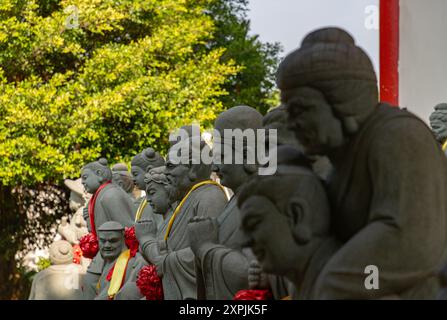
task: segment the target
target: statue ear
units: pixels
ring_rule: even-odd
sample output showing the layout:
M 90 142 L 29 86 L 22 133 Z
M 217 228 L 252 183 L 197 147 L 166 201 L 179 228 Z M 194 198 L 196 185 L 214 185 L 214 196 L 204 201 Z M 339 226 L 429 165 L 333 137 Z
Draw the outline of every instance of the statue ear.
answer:
M 95 174 L 99 177 L 101 182 L 103 182 L 105 180 L 103 172 L 101 169 L 96 169 Z
M 354 117 L 345 117 L 343 120 L 343 124 L 345 129 L 347 133 L 352 134 L 356 133 L 359 129 L 359 125 L 357 121 Z
M 258 168 L 259 167 L 255 164 L 248 164 L 248 154 L 249 152 L 253 153 L 253 151 L 248 150 L 247 146 L 244 146 L 243 151 L 243 160 L 244 170 L 250 175 L 251 175 L 257 172 Z M 256 157 L 254 156 L 255 161 L 256 161 Z
M 307 244 L 311 240 L 312 234 L 311 228 L 308 222 L 307 215 L 311 214 L 307 202 L 302 199 L 297 198 L 291 200 L 288 205 L 287 212 L 290 222 L 291 229 L 295 240 L 298 244 Z

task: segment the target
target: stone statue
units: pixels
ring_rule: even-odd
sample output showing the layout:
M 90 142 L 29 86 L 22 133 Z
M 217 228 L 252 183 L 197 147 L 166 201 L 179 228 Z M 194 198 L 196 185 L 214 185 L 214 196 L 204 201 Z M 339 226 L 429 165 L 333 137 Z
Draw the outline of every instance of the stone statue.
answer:
M 191 247 L 196 257 L 198 263 L 196 267 L 198 292 L 198 299 L 217 300 L 231 300 L 239 290 L 248 289 L 248 271 L 249 263 L 254 257 L 251 250 L 242 248 L 242 239 L 239 228 L 240 220 L 239 211 L 237 207 L 237 196 L 240 188 L 246 181 L 257 173 L 257 165 L 247 164 L 246 158 L 243 164 L 230 164 L 223 163 L 213 165 L 213 170 L 217 173 L 222 185 L 231 189 L 235 194 L 230 200 L 217 218 L 194 217 L 188 225 L 188 235 Z M 214 127 L 219 133 L 222 138 L 222 144 L 227 144 L 227 148 L 221 149 L 235 151 L 235 142 L 224 134 L 225 129 L 257 130 L 262 128 L 262 115 L 256 110 L 248 106 L 236 106 L 220 114 L 215 121 Z
M 162 156 L 151 148 L 147 148 L 133 158 L 131 164 L 131 171 L 134 181 L 134 182 L 138 189 L 145 191 L 146 189 L 145 178 L 145 174 L 151 169 L 156 167 L 163 166 L 165 162 Z M 148 220 L 153 219 L 156 223 L 157 226 L 160 226 L 162 222 L 161 216 L 153 214 L 151 206 L 148 206 L 146 198 L 144 196 L 136 200 L 137 208 L 135 215 L 135 222 L 141 219 Z
M 189 220 L 194 216 L 215 217 L 222 211 L 227 201 L 225 194 L 217 184 L 209 179 L 211 171 L 210 166 L 193 157 L 198 153 L 207 151 L 208 146 L 203 141 L 199 142 L 199 151 L 189 138 L 176 143 L 171 148 L 187 150 L 183 156 L 189 159 L 188 164 L 175 163 L 168 158 L 165 172 L 170 185 L 168 191 L 173 202 L 180 201 L 174 212 L 170 216 L 164 227 L 157 232 L 156 226 L 151 221 L 140 221 L 135 226 L 136 235 L 140 242 L 141 251 L 146 259 L 156 266 L 158 275 L 162 278 L 164 297 L 167 300 L 197 299 L 197 293 L 195 271 L 195 258 L 190 246 L 186 228 Z
M 333 216 L 333 234 L 344 244 L 330 259 L 319 276 L 315 295 L 322 299 L 376 299 L 395 295 L 403 299 L 434 299 L 439 288 L 436 272 L 444 263 L 447 246 L 446 210 L 447 206 L 445 157 L 429 129 L 424 122 L 409 112 L 378 102 L 377 79 L 370 59 L 356 44 L 349 34 L 339 28 L 324 28 L 311 33 L 305 37 L 300 48 L 289 54 L 280 64 L 277 75 L 277 84 L 281 92 L 281 100 L 289 114 L 289 123 L 308 155 L 328 155 L 333 166 L 327 188 Z M 375 265 L 379 270 L 380 288 L 376 290 L 365 289 L 365 267 Z
M 109 221 L 115 221 L 124 226 L 132 226 L 134 222 L 134 215 L 135 207 L 134 202 L 131 197 L 115 184 L 111 183 L 112 177 L 112 172 L 107 163 L 106 159 L 103 158 L 98 161 L 89 163 L 83 167 L 81 173 L 82 183 L 86 191 L 93 195 L 84 211 L 84 216 L 87 221 L 90 232 L 97 235 L 97 227 Z M 83 289 L 84 295 L 86 299 L 93 299 L 95 295 L 95 287 L 102 272 L 103 268 L 103 261 L 100 255 L 96 255 L 90 264 L 84 278 Z
M 126 164 L 122 163 L 117 163 L 119 164 L 115 164 L 112 168 L 112 182 L 117 185 L 121 187 L 124 191 L 132 197 L 133 197 L 134 185 L 133 177 L 132 176 L 128 170 L 128 168 Z
M 277 148 L 278 165 L 276 173 L 272 176 L 257 176 L 244 185 L 237 202 L 242 214 L 241 227 L 246 237 L 245 241 L 252 249 L 264 273 L 285 277 L 292 282 L 297 290 L 290 290 L 287 282 L 278 277 L 269 277 L 270 286 L 276 298 L 284 298 L 285 293 L 292 294 L 294 299 L 304 300 L 319 298 L 314 294 L 317 277 L 325 264 L 340 246 L 329 234 L 330 220 L 329 202 L 320 179 L 314 174 L 307 158 L 294 148 L 286 145 Z M 277 284 L 282 281 L 282 288 Z
M 63 182 L 70 190 L 69 207 L 73 213 L 70 217 L 70 219 L 66 216 L 61 218 L 61 223 L 58 227 L 58 232 L 62 237 L 73 245 L 77 245 L 81 237 L 88 233 L 87 224 L 83 216 L 83 209 L 86 204 L 87 195 L 85 193 L 81 182 L 81 178 L 75 180 L 67 179 Z
M 124 233 L 124 227 L 118 222 L 111 221 L 103 224 L 98 228 L 98 237 L 100 252 L 104 262 L 104 266 L 97 285 L 97 295 L 94 300 L 110 300 L 114 299 L 118 300 L 141 299 L 143 296 L 135 284 L 138 273 L 147 263 L 138 251 L 132 258 L 130 250 L 126 247 Z
M 146 198 L 152 209 L 154 214 L 161 215 L 165 223 L 168 218 L 169 213 L 173 211 L 172 205 L 173 201 L 170 199 L 167 187 L 169 183 L 165 173 L 166 167 L 162 166 L 148 170 L 150 171 L 145 175 L 146 191 Z
M 83 275 L 82 268 L 79 264 L 73 263 L 73 252 L 72 245 L 67 241 L 61 240 L 55 242 L 51 245 L 49 250 L 50 256 L 51 266 L 41 271 L 35 275 L 32 284 L 29 300 L 82 300 L 82 294 L 80 286 L 80 282 Z
M 294 131 L 289 128 L 287 124 L 288 115 L 285 106 L 281 105 L 271 110 L 264 116 L 263 121 L 263 126 L 266 130 L 273 129 L 277 129 L 277 145 L 290 145 L 295 147 L 299 150 L 303 149 L 302 145 L 300 144 L 295 135 Z M 320 156 L 317 155 L 313 156 L 308 156 L 312 163 L 312 167 L 316 174 L 324 180 L 326 180 L 331 170 L 331 165 L 329 159 L 325 156 Z
M 447 103 L 442 103 L 435 106 L 435 110 L 430 116 L 430 124 L 433 131 L 435 135 L 436 139 L 441 145 L 444 152 L 447 152 Z

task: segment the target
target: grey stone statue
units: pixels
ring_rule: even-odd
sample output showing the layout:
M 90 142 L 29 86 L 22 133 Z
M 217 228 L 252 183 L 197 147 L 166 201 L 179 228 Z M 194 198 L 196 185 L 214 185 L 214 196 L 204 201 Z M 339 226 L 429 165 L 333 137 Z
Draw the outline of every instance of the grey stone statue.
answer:
M 129 196 L 133 197 L 133 193 L 135 185 L 133 179 L 132 175 L 130 173 L 126 164 L 122 163 L 117 163 L 119 164 L 115 164 L 112 168 L 112 182 L 117 185 L 121 187 Z
M 190 246 L 187 231 L 187 223 L 193 216 L 216 217 L 222 211 L 227 201 L 226 196 L 219 186 L 209 180 L 211 170 L 210 166 L 193 157 L 197 154 L 194 150 L 195 146 L 191 143 L 191 139 L 185 139 L 170 147 L 187 150 L 187 154 L 182 155 L 190 159 L 189 164 L 174 163 L 168 158 L 166 166 L 166 175 L 169 182 L 173 187 L 169 189 L 172 201 L 180 201 L 175 210 L 168 219 L 167 224 L 158 231 L 153 222 L 149 221 L 140 221 L 135 226 L 136 233 L 140 243 L 141 252 L 148 261 L 156 265 L 157 272 L 162 279 L 165 300 L 197 299 L 197 293 L 195 271 L 195 258 Z M 199 153 L 208 146 L 201 140 Z M 197 160 L 197 164 L 192 163 Z
M 249 263 L 254 257 L 251 250 L 242 248 L 242 239 L 239 228 L 240 220 L 239 211 L 237 207 L 237 194 L 242 185 L 257 173 L 257 165 L 249 164 L 245 159 L 244 164 L 213 164 L 213 170 L 217 173 L 222 185 L 231 189 L 235 194 L 230 200 L 217 218 L 194 217 L 188 225 L 188 236 L 190 240 L 190 244 L 198 262 L 196 266 L 198 293 L 198 299 L 217 300 L 231 300 L 239 290 L 248 289 L 248 271 Z M 225 129 L 257 130 L 262 128 L 262 115 L 256 110 L 248 106 L 236 106 L 220 114 L 215 121 L 214 128 L 219 132 L 224 144 L 229 146 L 222 151 L 229 150 L 235 151 L 234 141 L 223 133 Z
M 246 236 L 245 242 L 252 248 L 262 269 L 266 273 L 285 277 L 295 285 L 296 290 L 291 290 L 289 283 L 278 277 L 269 277 L 270 287 L 277 299 L 292 294 L 292 298 L 302 300 L 319 298 L 315 295 L 316 282 L 323 267 L 339 247 L 337 241 L 330 237 L 329 231 L 330 223 L 330 214 L 329 203 L 323 186 L 320 180 L 311 169 L 308 159 L 292 146 L 282 146 L 277 149 L 278 167 L 276 173 L 272 176 L 257 176 L 243 186 L 238 201 L 242 216 L 241 228 Z
M 71 244 L 67 241 L 62 240 L 54 242 L 51 246 L 49 251 L 50 255 L 51 266 L 41 271 L 35 275 L 33 281 L 29 298 L 29 300 L 82 300 L 82 294 L 80 285 L 83 275 L 82 267 L 78 264 L 73 264 L 73 250 Z
M 404 299 L 435 299 L 439 286 L 436 271 L 446 262 L 447 237 L 446 165 L 445 158 L 431 132 L 424 122 L 409 112 L 378 102 L 377 79 L 370 59 L 355 43 L 353 38 L 346 32 L 337 28 L 324 28 L 311 33 L 305 37 L 300 48 L 289 54 L 280 64 L 277 76 L 277 84 L 281 92 L 281 99 L 289 114 L 290 124 L 308 155 L 328 155 L 333 166 L 327 188 L 332 210 L 333 224 L 333 234 L 344 244 L 327 263 L 320 274 L 315 295 L 322 299 L 376 299 L 394 295 Z M 367 290 L 364 284 L 366 267 L 375 265 L 379 271 L 380 288 L 376 290 Z
M 166 222 L 169 216 L 173 211 L 173 206 L 174 201 L 170 198 L 167 187 L 169 183 L 165 173 L 166 167 L 162 165 L 162 167 L 153 168 L 145 175 L 146 191 L 146 198 L 148 202 L 152 208 L 154 214 L 160 215 L 163 217 L 163 221 Z
M 435 135 L 436 139 L 441 145 L 444 152 L 447 152 L 447 103 L 442 103 L 435 106 L 434 111 L 430 116 L 430 124 L 433 131 Z
M 110 183 L 112 179 L 112 172 L 107 163 L 107 160 L 102 158 L 98 161 L 89 163 L 83 167 L 81 173 L 82 183 L 86 191 L 91 194 L 97 196 L 94 205 L 90 210 L 93 214 L 93 218 L 94 226 L 92 226 L 88 206 L 84 212 L 84 217 L 87 222 L 89 230 L 96 234 L 97 232 L 96 228 L 108 221 L 115 221 L 120 223 L 121 225 L 129 227 L 133 225 L 135 207 L 134 202 L 131 197 L 118 186 L 112 183 Z M 103 261 L 100 255 L 96 255 L 89 266 L 85 278 L 84 276 L 83 291 L 86 299 L 93 299 L 95 295 L 95 287 L 102 272 L 103 268 Z
M 134 181 L 134 182 L 138 189 L 144 191 L 146 190 L 145 175 L 149 170 L 156 167 L 163 166 L 165 162 L 162 156 L 152 148 L 147 148 L 133 158 L 131 162 L 131 171 Z M 136 203 L 137 207 L 135 215 L 135 222 L 141 219 L 148 220 L 153 219 L 158 227 L 162 224 L 162 218 L 158 215 L 154 215 L 151 206 L 148 205 L 146 197 L 142 196 L 144 197 L 139 198 Z
M 96 287 L 97 293 L 95 300 L 128 300 L 133 299 L 137 300 L 144 297 L 139 291 L 135 283 L 139 272 L 147 263 L 138 251 L 134 257 L 130 256 L 129 251 L 125 245 L 124 228 L 119 222 L 110 221 L 105 223 L 98 228 L 98 237 L 100 252 L 104 262 L 104 266 L 100 277 Z

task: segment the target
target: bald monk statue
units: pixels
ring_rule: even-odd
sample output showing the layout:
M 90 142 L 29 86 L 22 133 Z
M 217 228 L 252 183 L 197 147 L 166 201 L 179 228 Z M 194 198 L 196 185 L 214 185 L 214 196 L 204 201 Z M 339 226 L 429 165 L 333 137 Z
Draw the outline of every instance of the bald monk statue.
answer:
M 324 28 L 311 33 L 305 37 L 300 48 L 289 54 L 280 64 L 277 75 L 277 84 L 281 92 L 281 100 L 289 112 L 289 123 L 308 155 L 328 155 L 333 166 L 327 188 L 332 210 L 333 224 L 333 233 L 343 245 L 326 264 L 319 278 L 315 295 L 322 299 L 376 299 L 394 295 L 404 299 L 435 299 L 439 286 L 436 273 L 446 261 L 447 235 L 446 159 L 432 133 L 422 120 L 408 112 L 378 101 L 377 79 L 370 59 L 347 32 L 337 28 Z M 372 264 L 379 269 L 379 289 L 368 290 L 365 286 L 365 269 Z
M 133 158 L 131 162 L 131 171 L 133 178 L 134 182 L 138 189 L 145 191 L 146 189 L 145 178 L 145 174 L 149 172 L 150 169 L 161 166 L 164 166 L 165 161 L 161 155 L 152 148 L 147 148 Z M 156 223 L 157 227 L 161 226 L 162 220 L 161 215 L 155 215 L 152 210 L 151 206 L 148 205 L 146 197 L 143 196 L 136 201 L 137 208 L 135 215 L 135 222 L 141 219 L 148 220 L 153 219 Z
M 82 183 L 86 191 L 93 195 L 84 211 L 84 217 L 88 225 L 89 231 L 97 236 L 97 227 L 109 221 L 115 221 L 120 223 L 121 225 L 129 227 L 133 225 L 134 221 L 133 215 L 135 210 L 135 206 L 131 197 L 123 190 L 115 184 L 111 183 L 112 177 L 112 171 L 108 166 L 107 159 L 101 158 L 100 160 L 89 163 L 83 167 L 81 173 Z M 100 255 L 96 255 L 87 269 L 87 273 L 84 279 L 83 290 L 86 299 L 93 299 L 95 292 L 95 287 L 103 268 L 103 262 Z
M 126 164 L 122 163 L 117 163 L 119 164 L 115 164 L 112 168 L 112 182 L 117 185 L 121 187 L 129 196 L 133 197 L 133 193 L 135 185 L 132 176 L 128 170 L 128 168 Z
M 191 247 L 196 257 L 198 263 L 196 267 L 198 292 L 198 299 L 215 300 L 231 300 L 239 290 L 248 289 L 248 272 L 249 262 L 255 258 L 250 250 L 242 248 L 242 239 L 239 228 L 240 220 L 239 211 L 237 207 L 237 198 L 240 187 L 253 176 L 257 173 L 257 166 L 253 164 L 248 164 L 245 158 L 243 164 L 227 163 L 223 161 L 213 165 L 213 170 L 217 173 L 222 185 L 231 189 L 235 193 L 218 217 L 214 219 L 199 217 L 194 217 L 188 225 L 188 235 Z M 222 152 L 230 150 L 235 151 L 235 143 L 230 136 L 225 135 L 224 130 L 234 129 L 249 130 L 257 130 L 262 128 L 262 115 L 256 110 L 248 106 L 236 106 L 220 114 L 214 124 L 214 129 L 218 131 L 222 140 L 222 145 L 227 145 Z
M 447 103 L 442 103 L 435 106 L 435 110 L 430 116 L 430 124 L 433 131 L 436 139 L 442 147 L 442 149 L 447 155 Z
M 272 176 L 257 176 L 243 186 L 238 199 L 238 205 L 241 211 L 242 220 L 241 227 L 246 237 L 246 242 L 252 249 L 263 271 L 268 274 L 268 280 L 275 299 L 281 299 L 291 295 L 293 299 L 303 300 L 310 299 L 319 299 L 315 294 L 315 284 L 323 267 L 339 247 L 338 243 L 330 234 L 330 212 L 329 203 L 323 186 L 319 178 L 311 169 L 310 162 L 296 149 L 290 146 L 280 146 L 277 151 L 278 163 L 277 172 Z M 269 275 L 275 275 L 287 278 L 289 282 L 279 277 L 274 277 Z M 295 290 L 290 286 L 290 282 L 295 286 Z
M 217 217 L 226 204 L 227 199 L 222 189 L 214 182 L 210 180 L 211 166 L 195 158 L 198 152 L 209 152 L 208 147 L 199 137 L 198 145 L 194 144 L 190 138 L 181 141 L 171 147 L 166 167 L 166 176 L 171 186 L 172 201 L 180 201 L 171 217 L 163 233 L 157 232 L 152 223 L 145 221 L 138 222 L 135 227 L 137 236 L 140 241 L 140 248 L 145 258 L 156 266 L 157 272 L 162 279 L 165 300 L 197 299 L 197 293 L 195 271 L 195 258 L 190 246 L 186 228 L 189 220 L 194 216 Z M 180 149 L 180 155 L 188 162 L 183 164 L 171 159 L 172 154 Z
M 51 246 L 49 250 L 51 266 L 41 271 L 35 275 L 32 284 L 29 300 L 82 300 L 82 294 L 80 286 L 80 282 L 83 275 L 82 267 L 78 264 L 73 263 L 73 252 L 72 245 L 67 241 L 62 240 L 54 242 Z
M 98 293 L 94 300 L 121 300 L 140 299 L 144 297 L 139 291 L 135 283 L 139 272 L 147 263 L 138 251 L 134 257 L 131 257 L 130 250 L 126 247 L 124 233 L 124 227 L 118 222 L 111 221 L 103 224 L 98 228 L 98 237 L 100 252 L 104 262 L 104 266 L 96 288 Z

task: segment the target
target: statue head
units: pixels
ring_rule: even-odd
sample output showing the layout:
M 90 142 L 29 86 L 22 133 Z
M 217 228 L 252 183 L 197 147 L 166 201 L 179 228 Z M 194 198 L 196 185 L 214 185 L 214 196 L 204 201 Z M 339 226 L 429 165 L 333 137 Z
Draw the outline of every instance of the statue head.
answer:
M 188 125 L 184 125 L 177 129 L 172 132 L 176 135 L 176 139 L 171 141 L 171 138 L 170 141 L 170 145 L 171 147 L 182 140 L 183 139 L 190 138 L 196 136 L 200 136 L 200 126 L 194 124 L 190 124 Z
M 64 240 L 58 240 L 60 241 L 56 241 L 50 246 L 49 250 L 50 260 L 53 265 L 57 265 L 70 264 L 73 262 L 73 250 L 72 246 L 68 241 Z
M 133 158 L 131 162 L 131 171 L 134 182 L 137 187 L 141 190 L 145 190 L 146 186 L 144 182 L 144 177 L 147 172 L 151 169 L 156 167 L 163 166 L 165 162 L 162 156 L 152 148 L 147 148 Z
M 288 127 L 288 114 L 286 109 L 284 105 L 279 106 L 271 110 L 264 116 L 263 121 L 263 128 L 267 130 L 272 129 L 277 129 L 277 145 L 290 145 L 302 150 L 302 147 L 299 143 L 295 135 L 293 130 Z
M 346 31 L 336 28 L 324 28 L 313 32 L 306 36 L 302 43 L 301 47 L 289 54 L 280 64 L 277 74 L 277 84 L 281 92 L 281 101 L 288 111 L 289 117 L 289 125 L 308 154 L 326 155 L 333 150 L 341 147 L 353 135 L 357 133 L 362 123 L 371 115 L 378 103 L 377 78 L 371 61 L 365 52 L 355 44 L 354 39 Z
M 146 190 L 146 197 L 153 210 L 154 213 L 164 215 L 167 213 L 171 203 L 168 192 L 167 187 L 169 184 L 168 180 L 165 174 L 165 166 L 151 169 L 145 176 Z
M 101 256 L 105 261 L 110 262 L 115 261 L 126 247 L 125 242 L 124 231 L 124 227 L 120 223 L 113 221 L 108 221 L 100 226 L 97 231 L 98 235 L 98 242 Z
M 82 184 L 82 180 L 83 179 L 79 178 L 75 180 L 67 179 L 64 180 L 64 184 L 70 189 L 69 206 L 72 211 L 74 212 L 85 205 L 85 201 L 83 196 L 85 191 Z
M 102 158 L 97 161 L 89 163 L 83 167 L 81 171 L 81 175 L 82 183 L 86 192 L 94 194 L 101 185 L 106 182 L 112 180 L 112 172 L 108 165 L 107 159 Z
M 447 140 L 447 103 L 442 103 L 435 106 L 434 110 L 435 110 L 430 116 L 430 124 L 433 131 L 437 140 L 442 144 Z
M 297 150 L 290 146 L 280 146 L 277 151 L 278 165 L 276 173 L 271 176 L 256 176 L 244 185 L 238 198 L 238 204 L 241 214 L 241 228 L 246 237 L 247 243 L 252 249 L 265 272 L 281 275 L 286 275 L 297 269 L 305 268 L 306 264 L 312 255 L 311 249 L 316 240 L 328 234 L 330 219 L 328 202 L 325 191 L 318 177 L 311 171 L 309 161 Z
M 243 132 L 248 129 L 253 132 L 256 139 L 256 130 L 262 129 L 262 116 L 258 111 L 251 107 L 247 106 L 237 106 L 219 114 L 214 124 L 214 128 L 220 137 L 220 145 L 215 144 L 213 150 L 220 148 L 219 152 L 215 152 L 215 156 L 219 158 L 213 162 L 212 169 L 220 179 L 220 183 L 236 192 L 241 185 L 248 180 L 248 178 L 257 172 L 257 165 L 248 163 L 247 158 L 248 148 L 255 152 L 256 144 L 255 138 L 251 143 L 255 145 L 248 146 L 248 139 L 244 139 L 242 146 L 242 150 L 238 150 L 233 134 L 228 131 L 237 129 Z M 236 153 L 241 151 L 243 153 L 241 158 L 243 163 L 236 164 Z
M 133 190 L 135 185 L 134 186 L 134 181 L 132 176 L 128 170 L 128 168 L 126 164 L 122 163 L 117 163 L 119 164 L 115 164 L 112 168 L 112 182 L 116 184 L 122 188 L 125 192 L 130 194 Z
M 169 182 L 168 191 L 170 198 L 173 202 L 176 201 L 181 200 L 194 185 L 202 181 L 210 179 L 211 171 L 211 165 L 203 161 L 201 154 L 211 154 L 211 150 L 207 143 L 199 137 L 183 139 L 171 147 L 168 154 L 165 173 Z

